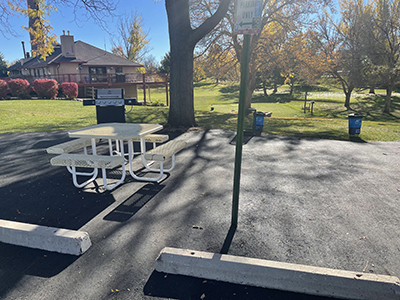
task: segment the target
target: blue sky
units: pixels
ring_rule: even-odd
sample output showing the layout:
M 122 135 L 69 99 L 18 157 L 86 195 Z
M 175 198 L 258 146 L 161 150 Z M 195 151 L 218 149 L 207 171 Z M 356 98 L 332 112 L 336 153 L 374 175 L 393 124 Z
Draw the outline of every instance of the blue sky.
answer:
M 142 17 L 142 24 L 144 32 L 148 33 L 148 37 L 150 41 L 149 46 L 152 49 L 149 54 L 155 57 L 156 61 L 160 61 L 169 50 L 169 42 L 167 18 L 164 1 L 155 2 L 152 0 L 120 0 L 115 14 L 118 15 L 134 14 L 135 8 Z M 63 30 L 69 30 L 71 35 L 74 35 L 75 40 L 80 40 L 102 49 L 109 51 L 111 50 L 110 34 L 100 27 L 92 20 L 87 20 L 85 16 L 79 15 L 77 16 L 79 20 L 74 21 L 73 9 L 65 7 L 58 7 L 58 11 L 51 13 L 50 22 L 53 27 L 53 31 L 58 37 L 62 34 Z M 12 17 L 11 24 L 18 35 L 16 37 L 9 35 L 5 37 L 0 34 L 0 51 L 4 56 L 6 61 L 10 62 L 22 58 L 23 54 L 21 41 L 25 41 L 25 47 L 26 51 L 30 51 L 29 36 L 27 31 L 21 28 L 22 24 L 27 26 L 28 21 L 24 16 Z M 117 33 L 117 25 L 118 17 L 110 18 L 107 20 L 107 30 L 113 33 Z

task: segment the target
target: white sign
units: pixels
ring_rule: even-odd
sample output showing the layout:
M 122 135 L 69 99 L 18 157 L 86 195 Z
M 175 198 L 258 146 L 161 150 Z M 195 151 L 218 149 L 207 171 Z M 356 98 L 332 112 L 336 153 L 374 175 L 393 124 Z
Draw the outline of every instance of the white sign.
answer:
M 236 8 L 235 19 L 234 34 L 258 34 L 261 30 L 262 0 L 236 0 Z

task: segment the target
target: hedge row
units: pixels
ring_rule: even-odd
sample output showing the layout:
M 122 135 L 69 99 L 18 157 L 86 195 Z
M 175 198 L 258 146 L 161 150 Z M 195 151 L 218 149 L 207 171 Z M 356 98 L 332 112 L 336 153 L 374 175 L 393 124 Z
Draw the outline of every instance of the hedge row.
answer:
M 41 98 L 50 99 L 55 99 L 57 95 L 60 87 L 67 99 L 75 99 L 78 95 L 78 84 L 71 82 L 64 82 L 59 86 L 56 80 L 52 79 L 37 79 L 33 82 L 33 86 L 31 87 L 28 81 L 23 79 L 13 79 L 7 82 L 0 79 L 0 98 L 6 98 L 9 93 L 10 93 L 12 97 L 17 97 L 21 99 L 25 99 L 30 98 L 30 94 L 32 91 L 36 92 L 37 96 Z

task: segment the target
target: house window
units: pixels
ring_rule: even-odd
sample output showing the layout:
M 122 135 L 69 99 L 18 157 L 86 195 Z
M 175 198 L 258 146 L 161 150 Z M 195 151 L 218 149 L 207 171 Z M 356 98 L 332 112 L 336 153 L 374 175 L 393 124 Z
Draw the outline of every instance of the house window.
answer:
M 123 73 L 123 68 L 121 67 L 116 67 L 115 72 L 118 73 Z
M 89 67 L 89 72 L 92 74 L 106 74 L 106 67 Z
M 91 77 L 91 81 L 94 82 L 107 82 L 107 76 L 106 67 L 89 67 L 89 72 Z

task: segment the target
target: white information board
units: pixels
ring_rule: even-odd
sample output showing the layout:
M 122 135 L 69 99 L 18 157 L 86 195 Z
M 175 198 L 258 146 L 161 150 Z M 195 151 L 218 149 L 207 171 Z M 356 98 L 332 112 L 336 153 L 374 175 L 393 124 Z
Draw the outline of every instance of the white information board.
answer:
M 234 34 L 258 34 L 261 30 L 262 0 L 236 0 L 235 24 L 234 29 Z

